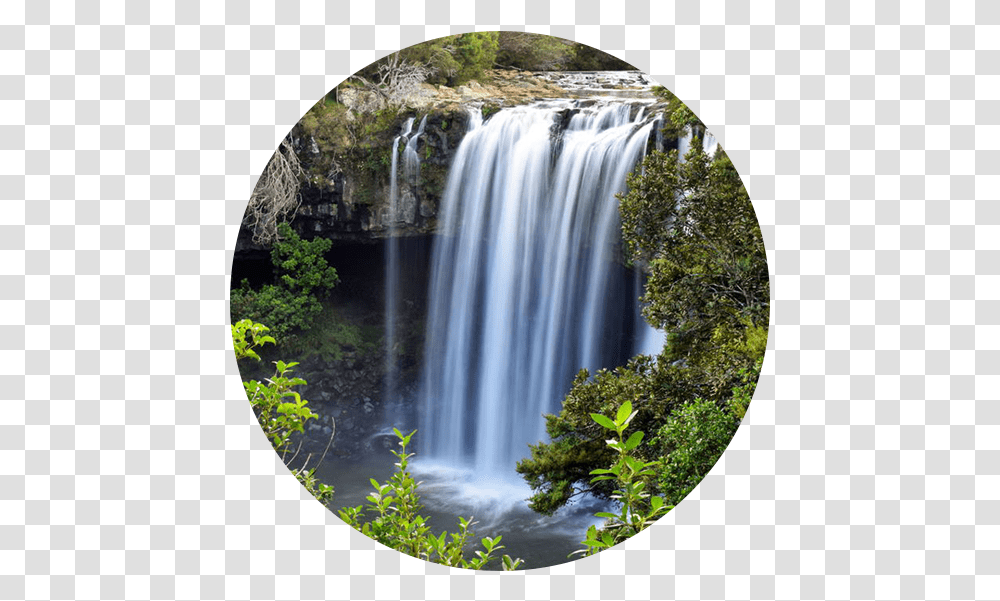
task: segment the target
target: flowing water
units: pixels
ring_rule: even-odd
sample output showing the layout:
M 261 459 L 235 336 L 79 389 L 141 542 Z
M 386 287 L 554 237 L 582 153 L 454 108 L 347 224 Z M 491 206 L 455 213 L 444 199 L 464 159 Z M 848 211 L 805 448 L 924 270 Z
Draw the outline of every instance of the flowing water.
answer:
M 612 300 L 621 275 L 618 256 L 620 229 L 616 193 L 625 189 L 625 178 L 642 156 L 654 123 L 636 103 L 596 102 L 553 101 L 501 111 L 468 131 L 454 159 L 440 211 L 441 234 L 433 251 L 422 398 L 418 406 L 422 461 L 467 469 L 483 482 L 520 482 L 513 465 L 529 453 L 528 444 L 546 440 L 542 414 L 555 412 L 579 368 L 594 370 L 619 363 L 640 345 L 654 346 L 649 342 L 622 339 L 622 314 L 632 323 L 637 309 L 634 302 L 625 307 Z
M 386 359 L 385 368 L 384 398 L 392 402 L 396 400 L 398 383 L 396 342 L 397 328 L 396 319 L 399 312 L 399 266 L 400 262 L 398 238 L 393 234 L 400 220 L 400 193 L 398 175 L 399 144 L 402 140 L 408 144 L 404 149 L 404 165 L 408 174 L 410 158 L 405 152 L 409 147 L 408 139 L 415 119 L 411 116 L 404 124 L 402 133 L 394 139 L 392 148 L 389 210 L 387 218 L 389 233 L 387 243 L 385 273 L 385 336 L 386 344 L 385 355 Z M 425 122 L 421 121 L 421 131 Z

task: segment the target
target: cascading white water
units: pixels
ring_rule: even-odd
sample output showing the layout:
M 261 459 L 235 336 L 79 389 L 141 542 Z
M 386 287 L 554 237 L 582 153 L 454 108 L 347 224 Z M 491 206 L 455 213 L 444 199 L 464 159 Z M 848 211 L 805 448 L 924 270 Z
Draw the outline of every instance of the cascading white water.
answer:
M 477 111 L 471 114 L 469 128 L 456 154 L 440 208 L 439 231 L 433 252 L 420 416 L 420 456 L 435 462 L 474 469 L 480 479 L 515 479 L 513 464 L 529 453 L 528 445 L 545 439 L 543 413 L 556 412 L 573 376 L 582 366 L 592 370 L 606 366 L 609 355 L 622 354 L 621 343 L 608 333 L 634 319 L 634 301 L 623 307 L 608 300 L 622 272 L 615 259 L 620 235 L 616 193 L 625 190 L 625 175 L 638 164 L 654 124 L 641 110 L 635 119 L 629 119 L 635 103 L 603 102 L 581 107 L 572 101 L 555 101 L 500 111 L 483 125 Z
M 403 170 L 409 184 L 415 186 L 419 175 L 420 159 L 416 149 L 417 141 L 424 132 L 427 119 L 427 115 L 425 115 L 420 122 L 416 133 L 407 140 L 403 155 Z M 412 128 L 412 118 L 410 124 Z
M 704 139 L 703 146 L 705 152 L 709 157 L 713 157 L 718 147 L 718 142 L 714 135 L 707 131 L 706 131 L 704 135 Z
M 385 221 L 388 228 L 385 261 L 385 330 L 386 352 L 384 398 L 391 404 L 395 402 L 396 390 L 398 382 L 396 371 L 396 319 L 398 311 L 399 259 L 398 239 L 394 231 L 400 219 L 400 196 L 398 176 L 399 143 L 406 140 L 412 130 L 414 118 L 410 117 L 404 124 L 401 134 L 394 139 L 392 148 L 391 163 L 389 211 Z
M 407 141 L 408 137 L 412 130 L 412 126 L 415 119 L 412 116 L 405 121 L 401 134 L 395 138 L 393 142 L 391 155 L 390 194 L 390 212 L 389 219 L 391 224 L 398 220 L 397 216 L 399 205 L 398 168 L 397 170 L 399 152 L 398 151 L 400 141 Z
M 663 351 L 666 340 L 666 336 L 665 332 L 656 329 L 649 325 L 640 312 L 637 312 L 635 318 L 634 325 L 636 345 L 634 351 L 638 354 L 657 356 Z M 633 290 L 637 296 L 641 293 L 644 288 L 644 277 L 642 271 L 636 270 L 634 276 Z

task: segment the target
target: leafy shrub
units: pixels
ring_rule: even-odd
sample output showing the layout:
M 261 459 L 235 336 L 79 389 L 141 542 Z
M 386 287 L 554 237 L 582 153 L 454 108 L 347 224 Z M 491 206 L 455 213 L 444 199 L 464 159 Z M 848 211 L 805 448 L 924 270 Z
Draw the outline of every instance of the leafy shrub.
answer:
M 278 284 L 268 284 L 257 290 L 251 290 L 244 280 L 242 288 L 231 290 L 231 313 L 235 318 L 246 319 L 261 323 L 269 323 L 276 336 L 283 337 L 295 331 L 309 327 L 323 310 L 321 302 L 316 295 L 329 291 L 339 282 L 335 268 L 329 266 L 323 255 L 330 249 L 332 241 L 321 238 L 302 240 L 286 222 L 277 227 L 281 239 L 273 245 L 271 254 L 272 262 L 276 269 Z
M 517 69 L 533 71 L 542 70 L 557 70 L 563 68 L 573 59 L 575 52 L 573 42 L 558 38 L 545 35 L 516 31 L 500 31 L 498 41 L 499 47 L 496 61 L 498 65 Z
M 249 401 L 261 427 L 275 450 L 287 465 L 293 461 L 298 451 L 289 455 L 292 450 L 290 438 L 294 432 L 304 433 L 305 423 L 319 416 L 308 409 L 308 402 L 292 389 L 307 382 L 301 378 L 291 376 L 295 362 L 286 363 L 280 360 L 275 362 L 276 368 L 274 375 L 263 383 L 256 380 L 245 381 L 244 386 Z M 231 326 L 237 360 L 244 359 L 261 360 L 256 350 L 267 344 L 275 344 L 275 339 L 268 334 L 270 328 L 245 318 Z M 315 467 L 309 468 L 311 455 L 306 458 L 301 467 L 289 470 L 317 500 L 325 504 L 332 500 L 334 488 L 315 479 Z
M 399 439 L 400 451 L 390 451 L 399 460 L 396 464 L 398 469 L 386 484 L 371 479 L 374 492 L 367 497 L 368 505 L 344 508 L 339 511 L 341 519 L 367 536 L 386 546 L 416 558 L 448 566 L 473 569 L 484 569 L 497 552 L 505 547 L 500 544 L 502 536 L 481 538 L 482 550 L 476 550 L 473 559 L 465 559 L 465 548 L 475 535 L 468 529 L 475 524 L 471 519 L 459 518 L 459 530 L 455 533 L 442 532 L 439 536 L 430 532 L 429 519 L 417 513 L 422 509 L 416 490 L 419 485 L 408 471 L 408 462 L 414 453 L 407 453 L 407 446 L 415 431 L 406 436 L 394 427 L 394 433 Z M 503 571 L 514 571 L 523 562 L 519 559 L 515 560 L 505 554 L 500 558 Z
M 653 441 L 660 450 L 662 458 L 656 467 L 658 489 L 670 503 L 675 505 L 685 498 L 709 472 L 727 448 L 748 408 L 762 364 L 758 362 L 753 369 L 741 371 L 742 385 L 733 388 L 733 396 L 722 403 L 714 402 L 699 398 L 674 410 Z
M 635 67 L 624 61 L 614 56 L 604 52 L 596 48 L 583 44 L 574 44 L 574 56 L 570 62 L 566 67 L 567 70 L 587 71 L 602 70 L 635 70 Z
M 655 475 L 653 467 L 657 465 L 656 461 L 645 462 L 636 457 L 633 452 L 642 444 L 644 432 L 636 430 L 626 439 L 624 433 L 637 414 L 628 400 L 621 404 L 613 418 L 597 413 L 591 414 L 592 420 L 605 429 L 615 432 L 617 439 L 606 440 L 606 444 L 617 454 L 616 460 L 609 469 L 593 469 L 591 482 L 611 481 L 617 486 L 612 497 L 620 504 L 618 513 L 600 512 L 594 516 L 606 518 L 606 524 L 600 529 L 592 525 L 587 531 L 586 538 L 582 543 L 586 548 L 575 553 L 592 555 L 630 538 L 647 527 L 672 508 L 662 497 L 650 495 L 646 490 L 648 478 Z

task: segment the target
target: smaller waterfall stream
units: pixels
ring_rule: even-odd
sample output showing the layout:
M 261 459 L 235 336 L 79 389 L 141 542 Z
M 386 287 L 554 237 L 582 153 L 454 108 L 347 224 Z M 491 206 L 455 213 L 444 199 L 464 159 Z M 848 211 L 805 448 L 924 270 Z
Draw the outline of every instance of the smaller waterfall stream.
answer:
M 420 159 L 416 149 L 417 141 L 424 132 L 427 119 L 427 114 L 421 120 L 415 134 L 409 138 L 404 149 L 403 158 L 403 169 L 407 182 L 412 186 L 416 186 L 419 177 Z
M 388 228 L 385 261 L 385 344 L 386 348 L 384 398 L 387 406 L 394 406 L 396 402 L 398 379 L 396 338 L 397 334 L 396 319 L 399 312 L 399 247 L 396 230 L 400 221 L 400 189 L 398 177 L 398 169 L 399 145 L 401 141 L 406 141 L 409 148 L 408 138 L 415 119 L 411 117 L 404 123 L 402 133 L 394 139 L 392 148 L 391 165 L 389 210 L 385 222 Z M 406 166 L 408 157 L 404 157 L 404 166 Z

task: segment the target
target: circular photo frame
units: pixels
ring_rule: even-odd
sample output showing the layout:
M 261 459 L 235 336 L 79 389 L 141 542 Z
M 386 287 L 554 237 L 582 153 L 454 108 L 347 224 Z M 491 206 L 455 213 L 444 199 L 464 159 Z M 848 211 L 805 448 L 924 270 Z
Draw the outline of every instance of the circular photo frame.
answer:
M 250 404 L 267 438 L 302 485 L 347 523 L 386 546 L 433 563 L 483 570 L 542 568 L 606 550 L 640 532 L 683 500 L 718 461 L 749 408 L 766 348 L 770 307 L 769 274 L 761 232 L 746 189 L 726 153 L 698 117 L 673 94 L 621 60 L 585 45 L 549 36 L 504 31 L 465 33 L 416 44 L 373 63 L 328 92 L 289 132 L 268 162 L 248 204 L 234 254 L 231 300 L 234 346 Z

